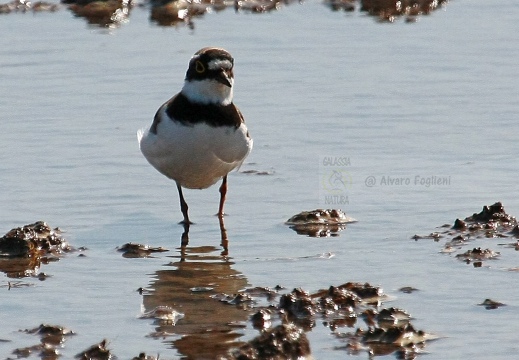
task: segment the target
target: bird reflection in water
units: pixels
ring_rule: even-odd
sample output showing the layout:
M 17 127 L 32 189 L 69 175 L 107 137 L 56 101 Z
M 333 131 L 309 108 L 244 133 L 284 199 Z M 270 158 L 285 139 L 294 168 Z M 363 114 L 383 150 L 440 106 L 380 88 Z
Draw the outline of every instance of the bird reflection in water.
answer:
M 220 236 L 222 249 L 223 249 L 221 255 L 226 257 L 228 254 L 228 240 L 227 231 L 224 222 L 223 217 L 219 217 Z M 190 223 L 182 223 L 184 230 L 181 236 L 181 250 L 185 250 L 188 245 L 189 241 L 189 237 Z
M 247 279 L 239 272 L 232 268 L 234 264 L 228 256 L 228 239 L 223 219 L 220 219 L 220 233 L 222 250 L 214 246 L 188 246 L 189 240 L 189 224 L 184 225 L 184 231 L 181 238 L 181 245 L 173 261 L 165 265 L 163 269 L 156 271 L 153 281 L 149 287 L 150 291 L 144 294 L 143 300 L 144 310 L 149 311 L 154 309 L 158 306 L 168 306 L 185 315 L 175 324 L 164 322 L 158 322 L 153 336 L 161 338 L 183 355 L 190 359 L 215 359 L 218 354 L 225 354 L 231 348 L 239 346 L 237 339 L 244 334 L 240 332 L 249 316 L 248 312 L 238 306 L 222 303 L 210 296 L 221 293 L 233 294 L 247 286 Z

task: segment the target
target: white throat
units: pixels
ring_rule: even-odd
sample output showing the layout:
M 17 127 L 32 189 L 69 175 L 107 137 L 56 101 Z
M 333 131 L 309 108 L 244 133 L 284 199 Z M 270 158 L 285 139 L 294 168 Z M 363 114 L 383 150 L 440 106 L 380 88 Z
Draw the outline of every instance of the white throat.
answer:
M 203 104 L 214 104 L 229 105 L 233 99 L 233 88 L 225 85 L 215 80 L 206 79 L 204 80 L 197 80 L 185 81 L 184 85 L 181 92 L 192 102 Z M 232 86 L 234 82 L 234 79 L 230 79 Z

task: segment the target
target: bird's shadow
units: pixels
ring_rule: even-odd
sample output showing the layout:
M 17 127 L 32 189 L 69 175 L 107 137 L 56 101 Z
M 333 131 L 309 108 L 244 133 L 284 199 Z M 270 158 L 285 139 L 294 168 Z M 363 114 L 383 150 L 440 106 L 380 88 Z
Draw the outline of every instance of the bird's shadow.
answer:
M 219 217 L 219 225 L 220 229 L 221 245 L 223 249 L 221 255 L 226 257 L 228 254 L 228 244 L 229 242 L 227 232 L 223 218 L 224 217 Z M 185 250 L 189 243 L 189 234 L 191 223 L 187 222 L 180 223 L 182 224 L 184 230 L 181 236 L 181 250 Z

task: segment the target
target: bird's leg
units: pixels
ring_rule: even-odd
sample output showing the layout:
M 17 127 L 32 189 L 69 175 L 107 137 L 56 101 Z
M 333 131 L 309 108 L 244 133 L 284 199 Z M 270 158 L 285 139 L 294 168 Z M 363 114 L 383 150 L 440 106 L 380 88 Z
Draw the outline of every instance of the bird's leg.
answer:
M 193 224 L 189 221 L 188 210 L 188 206 L 184 198 L 182 191 L 181 185 L 177 182 L 177 187 L 179 195 L 180 201 L 180 205 L 182 213 L 184 218 L 183 221 L 179 222 L 182 224 L 188 224 L 186 225 Z
M 224 175 L 222 183 L 219 189 L 220 195 L 220 202 L 219 207 L 218 216 L 220 219 L 223 218 L 224 214 L 224 212 L 223 210 L 226 197 L 227 189 L 227 175 Z

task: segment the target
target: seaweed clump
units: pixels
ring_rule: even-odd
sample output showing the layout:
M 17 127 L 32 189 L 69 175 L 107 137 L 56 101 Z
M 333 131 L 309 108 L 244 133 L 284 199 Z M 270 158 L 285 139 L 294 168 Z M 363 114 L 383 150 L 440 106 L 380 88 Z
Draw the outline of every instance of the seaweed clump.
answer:
M 370 15 L 377 17 L 378 20 L 382 22 L 394 22 L 399 17 L 406 16 L 406 22 L 412 22 L 416 21 L 416 17 L 420 15 L 427 15 L 449 2 L 446 0 L 361 0 L 360 3 L 361 6 L 360 10 L 366 12 Z
M 463 219 L 456 218 L 452 225 L 448 224 L 441 226 L 447 230 L 434 232 L 426 236 L 414 235 L 412 238 L 416 240 L 429 238 L 435 241 L 439 241 L 444 238 L 450 238 L 445 244 L 442 253 L 453 253 L 467 246 L 471 246 L 473 248 L 454 256 L 467 263 L 471 263 L 476 267 L 481 267 L 483 262 L 487 260 L 494 260 L 499 258 L 500 253 L 488 248 L 483 248 L 480 246 L 474 246 L 474 242 L 478 240 L 501 238 L 512 238 L 516 239 L 514 243 L 500 244 L 519 251 L 519 225 L 517 219 L 513 216 L 507 213 L 501 202 L 497 202 L 489 206 L 485 205 L 479 213 L 475 213 Z
M 273 360 L 296 359 L 303 359 L 308 358 L 311 353 L 309 341 L 304 331 L 293 323 L 284 323 L 267 330 L 238 349 L 234 350 L 226 359 L 231 360 L 252 360 L 269 359 Z
M 0 238 L 0 271 L 4 272 L 10 277 L 14 277 L 35 276 L 37 270 L 42 263 L 47 263 L 53 261 L 57 261 L 63 254 L 73 250 L 66 240 L 62 237 L 60 228 L 52 228 L 46 223 L 41 220 L 35 223 L 12 229 Z
M 346 341 L 345 348 L 350 355 L 364 351 L 374 355 L 385 355 L 393 353 L 411 355 L 420 351 L 427 341 L 435 339 L 434 335 L 416 329 L 411 323 L 411 316 L 404 310 L 394 307 L 378 309 L 380 305 L 388 298 L 380 287 L 373 286 L 367 283 L 350 282 L 337 286 L 331 286 L 327 289 L 311 293 L 299 288 L 274 297 L 269 292 L 268 305 L 255 307 L 255 312 L 250 319 L 254 328 L 260 332 L 258 336 L 218 359 L 237 360 L 276 359 L 311 359 L 310 344 L 305 334 L 316 326 L 318 320 L 331 331 L 339 341 Z M 344 331 L 345 328 L 354 328 L 354 331 Z M 365 326 L 358 322 L 363 318 Z
M 310 211 L 303 211 L 289 218 L 285 223 L 292 229 L 301 235 L 306 235 L 312 237 L 321 237 L 338 236 L 338 233 L 346 228 L 347 224 L 356 222 L 356 220 L 348 216 L 340 209 L 317 209 Z
M 449 0 L 357 0 L 325 0 L 324 3 L 334 11 L 338 11 L 342 10 L 346 12 L 353 12 L 357 6 L 356 3 L 359 3 L 358 7 L 361 12 L 365 12 L 374 17 L 380 22 L 394 22 L 401 17 L 405 17 L 405 22 L 416 22 L 419 15 L 427 15 L 446 4 Z
M 67 4 L 70 11 L 77 17 L 85 18 L 90 25 L 95 25 L 101 27 L 113 28 L 119 26 L 124 23 L 128 22 L 130 11 L 133 5 L 131 0 L 62 0 L 63 3 Z
M 58 350 L 63 347 L 63 345 L 68 337 L 76 334 L 69 329 L 58 325 L 41 324 L 37 327 L 32 329 L 19 330 L 28 334 L 37 335 L 40 337 L 40 343 L 35 345 L 22 348 L 17 348 L 11 352 L 19 358 L 25 358 L 30 356 L 33 354 L 40 354 L 42 359 L 57 359 L 60 355 Z
M 7 3 L 0 4 L 0 14 L 19 13 L 34 12 L 32 13 L 41 12 L 54 12 L 58 10 L 59 6 L 55 4 L 44 1 L 39 1 L 33 2 L 25 0 L 14 0 Z
M 116 249 L 124 255 L 121 256 L 128 258 L 143 258 L 150 257 L 152 253 L 170 251 L 162 247 L 152 247 L 148 245 L 144 244 L 139 244 L 130 242 L 123 245 Z

